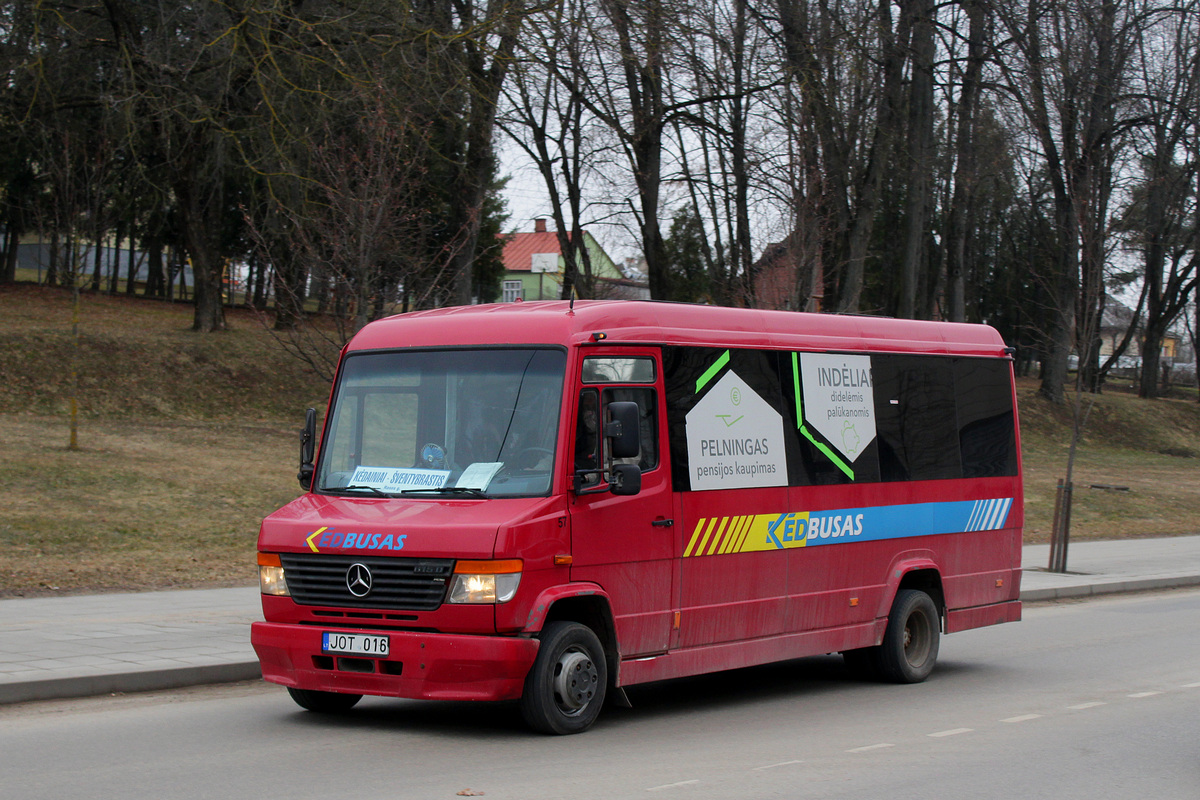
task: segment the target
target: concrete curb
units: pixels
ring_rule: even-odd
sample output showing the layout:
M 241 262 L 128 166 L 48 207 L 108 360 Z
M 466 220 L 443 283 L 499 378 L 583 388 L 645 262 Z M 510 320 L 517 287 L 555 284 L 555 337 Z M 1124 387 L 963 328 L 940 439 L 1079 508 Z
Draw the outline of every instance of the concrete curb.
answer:
M 1022 602 L 1035 602 L 1083 598 L 1103 595 L 1200 586 L 1200 575 L 1185 575 L 1156 578 L 1134 578 L 1122 580 L 1101 581 L 1096 583 L 1023 590 L 1020 596 Z
M 161 669 L 137 670 L 121 673 L 100 674 L 0 683 L 0 705 L 43 700 L 88 697 L 114 693 L 140 692 L 261 679 L 260 663 L 256 661 Z

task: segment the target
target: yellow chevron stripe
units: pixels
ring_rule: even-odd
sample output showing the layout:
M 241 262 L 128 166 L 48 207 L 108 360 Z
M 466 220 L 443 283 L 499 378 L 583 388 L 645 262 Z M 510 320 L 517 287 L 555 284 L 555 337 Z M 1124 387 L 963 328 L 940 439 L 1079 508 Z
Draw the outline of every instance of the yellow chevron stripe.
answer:
M 701 517 L 698 521 L 695 529 L 684 552 L 684 557 L 690 557 L 696 544 L 701 531 L 704 527 L 705 519 Z
M 730 519 L 729 517 L 722 517 L 720 525 L 713 540 L 711 545 L 707 551 L 707 555 L 713 555 L 715 554 L 725 532 L 728 523 Z
M 734 552 L 744 529 L 748 521 L 752 517 L 743 515 L 734 518 L 734 522 L 731 526 L 730 532 L 722 546 L 720 552 L 722 554 L 726 554 Z
M 729 523 L 726 530 L 726 534 L 719 544 L 715 549 L 715 554 L 724 554 L 731 541 L 735 538 L 736 532 L 741 520 L 741 516 L 729 517 Z
M 709 523 L 703 537 L 695 551 L 695 555 L 704 555 L 705 547 L 713 530 L 717 523 L 718 519 L 714 517 L 710 519 Z
M 741 552 L 747 537 L 754 525 L 757 517 L 753 515 L 750 515 L 745 518 L 745 523 L 740 530 L 738 539 L 731 552 Z

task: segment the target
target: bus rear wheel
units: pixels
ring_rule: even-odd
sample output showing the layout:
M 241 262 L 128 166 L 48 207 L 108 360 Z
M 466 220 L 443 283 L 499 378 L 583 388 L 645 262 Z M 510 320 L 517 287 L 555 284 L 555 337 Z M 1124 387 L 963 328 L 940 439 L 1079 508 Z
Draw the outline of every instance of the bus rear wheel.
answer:
M 306 690 L 288 687 L 288 693 L 297 704 L 307 710 L 320 713 L 336 713 L 348 711 L 361 700 L 362 695 L 356 694 L 346 694 L 313 690 Z
M 541 642 L 535 661 L 526 679 L 519 707 L 525 720 L 533 729 L 550 734 L 570 734 L 584 731 L 594 723 L 604 702 L 607 686 L 607 667 L 603 647 L 594 632 L 586 626 L 575 622 L 559 621 L 547 624 L 540 635 Z
M 878 665 L 881 678 L 897 683 L 917 683 L 925 680 L 934 668 L 939 651 L 940 619 L 937 607 L 929 595 L 922 591 L 907 589 L 898 592 L 892 607 L 883 641 L 878 652 Z
M 919 590 L 904 589 L 898 592 L 891 609 L 882 643 L 878 646 L 842 652 L 848 671 L 856 678 L 882 680 L 898 683 L 917 683 L 926 679 L 935 665 L 939 649 L 940 619 L 936 605 L 929 595 Z

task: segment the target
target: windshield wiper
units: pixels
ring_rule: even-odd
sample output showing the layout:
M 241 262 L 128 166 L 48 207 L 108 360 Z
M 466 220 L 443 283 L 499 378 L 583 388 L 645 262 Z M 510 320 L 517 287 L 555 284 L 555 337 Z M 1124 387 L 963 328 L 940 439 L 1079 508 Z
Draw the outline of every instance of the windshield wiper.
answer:
M 428 493 L 445 494 L 467 496 L 487 499 L 489 496 L 482 490 L 477 488 L 459 487 L 455 486 L 453 487 L 433 487 L 419 488 L 403 490 L 400 494 L 404 495 L 420 493 Z
M 376 487 L 364 485 L 351 485 L 342 488 L 341 491 L 366 491 L 371 492 L 378 496 L 391 498 L 397 496 L 392 494 L 384 492 Z

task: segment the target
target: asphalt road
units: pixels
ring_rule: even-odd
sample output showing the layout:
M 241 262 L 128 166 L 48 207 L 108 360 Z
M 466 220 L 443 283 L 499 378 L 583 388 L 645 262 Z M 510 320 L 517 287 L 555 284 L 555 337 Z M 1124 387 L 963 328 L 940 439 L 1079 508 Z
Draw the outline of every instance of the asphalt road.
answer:
M 0 797 L 27 800 L 42 798 L 454 798 L 709 798 L 1141 798 L 1195 800 L 1200 788 L 1200 591 L 1183 591 L 1026 608 L 1025 622 L 944 637 L 939 667 L 927 683 L 914 686 L 877 685 L 849 680 L 838 657 L 817 658 L 632 689 L 633 709 L 607 709 L 592 732 L 570 737 L 547 737 L 526 732 L 513 705 L 422 703 L 369 698 L 344 717 L 323 717 L 298 710 L 280 688 L 254 683 L 170 693 L 19 705 L 0 709 Z

